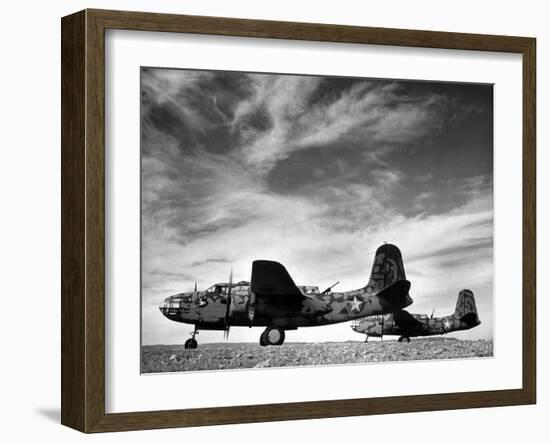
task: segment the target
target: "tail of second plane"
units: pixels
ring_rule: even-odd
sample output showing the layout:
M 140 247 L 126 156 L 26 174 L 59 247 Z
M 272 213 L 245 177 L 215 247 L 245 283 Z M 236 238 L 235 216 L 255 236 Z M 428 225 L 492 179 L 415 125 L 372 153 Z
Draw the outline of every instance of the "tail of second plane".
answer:
M 406 278 L 406 276 L 401 253 L 398 247 L 392 244 L 383 244 L 376 251 L 371 273 L 370 279 L 365 289 L 369 293 L 375 293 L 386 311 L 390 311 L 403 308 L 413 303 L 409 295 L 410 282 Z
M 456 306 L 454 314 L 455 317 L 473 327 L 481 323 L 478 316 L 477 309 L 475 301 L 473 291 L 466 289 L 464 289 L 459 292 Z

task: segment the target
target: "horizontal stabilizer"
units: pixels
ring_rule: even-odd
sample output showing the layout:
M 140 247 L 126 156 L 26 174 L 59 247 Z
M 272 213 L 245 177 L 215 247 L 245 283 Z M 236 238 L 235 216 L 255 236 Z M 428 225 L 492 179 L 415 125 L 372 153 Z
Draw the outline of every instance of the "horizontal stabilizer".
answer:
M 408 280 L 399 280 L 384 289 L 376 295 L 379 299 L 384 308 L 394 310 L 399 310 L 410 305 L 413 301 L 409 295 L 410 283 Z
M 481 322 L 477 314 L 472 312 L 465 315 L 463 315 L 460 319 L 461 321 L 469 325 L 470 326 L 475 326 L 481 324 Z
M 302 299 L 303 295 L 292 279 L 284 266 L 278 262 L 263 260 L 258 260 L 253 262 L 252 266 L 251 285 L 251 291 L 258 295 L 271 295 L 296 297 L 296 299 Z

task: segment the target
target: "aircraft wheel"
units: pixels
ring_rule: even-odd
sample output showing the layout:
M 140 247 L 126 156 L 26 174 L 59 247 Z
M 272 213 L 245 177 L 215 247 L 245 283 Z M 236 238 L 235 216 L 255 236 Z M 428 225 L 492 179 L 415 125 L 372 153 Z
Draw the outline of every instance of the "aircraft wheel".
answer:
M 408 342 L 406 343 L 410 342 L 410 338 L 407 336 L 401 336 L 398 340 L 398 342 Z
M 261 333 L 259 344 L 260 342 L 260 346 L 266 346 L 268 345 L 265 334 L 266 335 L 265 331 Z
M 265 336 L 265 340 L 268 345 L 281 345 L 284 341 L 285 337 L 285 333 L 283 329 L 278 327 L 269 327 L 264 331 Z
M 192 338 L 185 341 L 184 346 L 185 349 L 196 349 L 198 345 L 197 340 L 193 338 Z

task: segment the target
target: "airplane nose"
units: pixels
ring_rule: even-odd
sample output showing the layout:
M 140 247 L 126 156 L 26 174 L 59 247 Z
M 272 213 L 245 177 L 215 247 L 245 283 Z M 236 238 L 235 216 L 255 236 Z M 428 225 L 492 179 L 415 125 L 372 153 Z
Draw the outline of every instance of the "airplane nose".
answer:
M 167 299 L 162 300 L 160 304 L 159 305 L 159 309 L 164 315 L 169 302 L 169 298 L 165 298 Z

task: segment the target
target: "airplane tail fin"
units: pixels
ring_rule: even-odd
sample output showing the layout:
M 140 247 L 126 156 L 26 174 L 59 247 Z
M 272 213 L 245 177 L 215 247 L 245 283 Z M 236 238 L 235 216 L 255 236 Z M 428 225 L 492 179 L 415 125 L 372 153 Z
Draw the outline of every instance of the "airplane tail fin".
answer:
M 374 292 L 378 292 L 399 281 L 406 281 L 406 276 L 401 253 L 398 247 L 392 244 L 383 244 L 376 251 L 369 282 L 367 285 L 367 290 Z
M 456 318 L 471 325 L 476 325 L 480 324 L 473 292 L 467 289 L 464 289 L 459 292 L 456 306 L 454 314 Z

